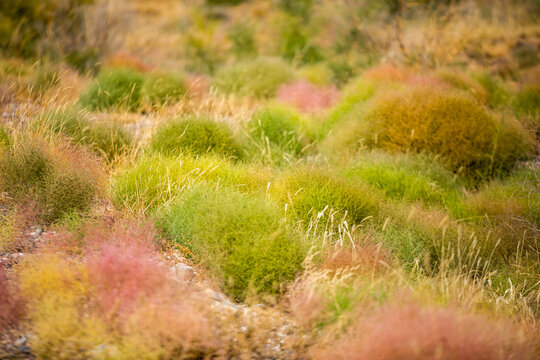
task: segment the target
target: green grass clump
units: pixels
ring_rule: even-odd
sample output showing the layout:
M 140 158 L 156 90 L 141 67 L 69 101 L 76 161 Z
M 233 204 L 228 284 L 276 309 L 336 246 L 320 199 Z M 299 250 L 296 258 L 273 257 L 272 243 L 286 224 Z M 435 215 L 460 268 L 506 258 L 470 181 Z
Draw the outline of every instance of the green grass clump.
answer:
M 449 170 L 438 164 L 437 159 L 424 155 L 398 155 L 392 156 L 381 153 L 369 153 L 359 157 L 352 166 L 346 167 L 342 172 L 345 177 L 352 181 L 364 181 L 382 190 L 385 196 L 393 200 L 414 202 L 421 201 L 430 205 L 436 205 L 450 210 L 454 216 L 461 217 L 466 216 L 465 206 L 461 196 L 461 184 Z
M 263 57 L 252 60 L 245 60 L 223 68 L 218 70 L 211 84 L 220 91 L 226 94 L 233 93 L 242 96 L 252 96 L 258 98 L 270 98 L 275 96 L 278 89 L 282 84 L 289 82 L 294 79 L 295 75 L 294 71 L 289 64 L 278 58 L 266 58 Z
M 473 78 L 483 87 L 486 93 L 486 101 L 489 106 L 494 108 L 503 106 L 507 104 L 510 99 L 510 93 L 505 84 L 501 79 L 495 77 L 487 72 L 478 72 L 480 73 L 473 74 Z
M 263 160 L 267 157 L 272 163 L 279 163 L 281 159 L 290 160 L 301 153 L 308 142 L 302 130 L 304 120 L 295 112 L 286 108 L 280 107 L 269 107 L 258 111 L 251 118 L 247 125 L 247 129 L 254 143 L 259 150 Z
M 0 155 L 0 191 L 5 191 L 16 204 L 25 205 L 38 205 L 41 219 L 46 222 L 53 222 L 72 212 L 83 212 L 88 210 L 94 199 L 100 192 L 102 181 L 102 173 L 94 157 L 83 150 L 67 144 L 51 145 L 39 139 L 23 138 L 18 140 L 11 148 Z
M 99 123 L 95 123 L 90 120 L 85 112 L 74 109 L 63 109 L 50 112 L 36 119 L 36 126 L 40 127 L 46 131 L 62 135 L 74 143 L 88 146 L 97 154 L 105 158 L 110 161 L 129 150 L 133 144 L 133 137 L 122 126 L 113 121 Z
M 377 90 L 377 85 L 371 81 L 360 79 L 350 84 L 344 91 L 343 99 L 337 104 L 333 108 L 323 122 L 317 136 L 319 140 L 323 139 L 335 125 L 351 116 L 358 116 L 358 112 L 365 103 L 374 96 Z
M 218 189 L 214 187 L 200 186 L 192 189 L 181 202 L 173 204 L 160 212 L 158 224 L 170 238 L 191 250 L 196 260 L 209 269 L 212 275 L 220 280 L 225 291 L 236 300 L 241 301 L 251 294 L 279 294 L 283 289 L 282 284 L 293 280 L 301 267 L 306 253 L 300 241 L 281 219 L 282 212 L 276 204 L 259 197 L 249 197 L 228 189 Z
M 540 133 L 540 86 L 528 86 L 519 91 L 516 95 L 513 101 L 513 106 L 515 114 L 526 122 L 538 133 Z
M 355 183 L 337 176 L 328 169 L 306 167 L 294 170 L 278 180 L 272 191 L 281 201 L 287 203 L 295 217 L 308 221 L 319 212 L 330 209 L 343 213 L 347 212 L 347 220 L 351 223 L 358 224 L 369 217 L 377 217 L 380 198 L 375 190 L 362 183 Z
M 187 83 L 183 75 L 172 73 L 164 73 L 152 72 L 146 76 L 146 78 L 142 90 L 143 97 L 146 102 L 152 105 L 162 105 L 174 103 L 182 98 L 187 92 Z
M 195 158 L 189 155 L 183 155 L 176 157 L 171 157 L 153 153 L 139 158 L 136 163 L 119 171 L 113 179 L 112 188 L 112 198 L 117 206 L 128 208 L 134 211 L 144 212 L 154 210 L 159 206 L 181 198 L 192 185 L 202 181 L 233 186 L 240 192 L 252 192 L 266 187 L 271 178 L 268 169 L 241 164 L 234 164 L 230 161 L 214 154 L 209 154 Z
M 116 110 L 137 111 L 141 103 L 142 95 L 141 91 L 144 81 L 144 75 L 133 69 L 121 68 L 117 69 L 104 70 L 100 73 L 95 80 L 85 91 L 81 96 L 79 100 L 82 106 L 87 108 L 92 111 L 99 110 Z
M 382 93 L 371 101 L 361 118 L 352 118 L 342 125 L 342 131 L 333 132 L 333 144 L 342 149 L 352 148 L 363 141 L 364 145 L 396 151 L 426 152 L 440 156 L 442 160 L 451 170 L 462 173 L 474 181 L 502 172 L 510 170 L 518 159 L 528 157 L 532 148 L 532 140 L 521 125 L 512 119 L 497 119 L 480 104 L 468 95 L 462 93 L 446 92 L 423 88 L 418 88 L 411 90 Z
M 235 138 L 232 132 L 225 123 L 215 121 L 209 118 L 192 116 L 166 122 L 158 128 L 152 137 L 151 142 L 151 149 L 167 155 L 178 155 L 186 153 L 194 155 L 201 155 L 209 153 L 219 154 L 228 158 L 241 158 L 241 146 Z

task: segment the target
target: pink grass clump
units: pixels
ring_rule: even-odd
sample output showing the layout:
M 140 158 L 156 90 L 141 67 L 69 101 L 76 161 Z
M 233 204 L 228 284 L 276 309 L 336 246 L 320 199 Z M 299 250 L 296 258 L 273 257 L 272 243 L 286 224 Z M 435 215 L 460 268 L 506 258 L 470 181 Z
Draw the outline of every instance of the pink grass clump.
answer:
M 285 104 L 294 107 L 306 113 L 318 113 L 327 109 L 334 105 L 339 100 L 340 92 L 334 87 L 325 87 L 317 86 L 306 81 L 300 81 L 282 85 L 277 92 L 277 100 Z
M 344 338 L 327 350 L 314 354 L 315 359 L 381 360 L 400 359 L 439 359 L 480 360 L 503 359 L 531 359 L 536 358 L 529 341 L 514 324 L 488 318 L 480 315 L 464 314 L 453 308 L 432 308 L 415 305 L 404 305 L 400 306 L 384 306 L 374 313 L 360 317 L 350 333 Z
M 0 333 L 7 329 L 16 325 L 22 314 L 22 302 L 9 280 L 8 276 L 2 266 L 0 266 Z
M 97 231 L 88 236 L 87 243 L 88 250 L 87 261 L 88 276 L 92 285 L 96 292 L 96 301 L 105 313 L 109 315 L 119 312 L 129 311 L 139 301 L 157 296 L 165 287 L 168 281 L 168 269 L 160 261 L 157 253 L 152 245 L 147 233 L 143 230 L 113 230 L 105 240 L 99 236 L 101 232 Z M 104 231 L 102 235 L 108 235 Z

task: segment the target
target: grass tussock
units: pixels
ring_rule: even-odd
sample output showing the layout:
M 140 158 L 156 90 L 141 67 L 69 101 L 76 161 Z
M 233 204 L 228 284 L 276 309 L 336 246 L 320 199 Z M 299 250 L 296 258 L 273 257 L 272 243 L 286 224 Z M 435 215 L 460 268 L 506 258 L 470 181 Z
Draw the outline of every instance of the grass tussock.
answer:
M 290 228 L 282 221 L 279 209 L 275 204 L 263 199 L 249 198 L 234 191 L 204 187 L 197 187 L 192 189 L 182 202 L 172 205 L 161 212 L 159 223 L 169 237 L 180 244 L 190 248 L 198 262 L 210 270 L 211 274 L 219 280 L 227 293 L 237 300 L 243 300 L 250 295 L 261 294 L 277 294 L 283 291 L 282 284 L 291 281 L 300 270 L 305 254 L 303 246 Z
M 217 154 L 227 158 L 240 158 L 242 154 L 241 147 L 236 138 L 226 123 L 221 123 L 209 118 L 197 117 L 188 117 L 169 121 L 158 127 L 151 140 L 151 148 L 156 151 L 168 155 L 172 155 L 191 154 L 195 156 L 199 156 L 209 153 Z
M 308 222 L 313 217 L 318 217 L 327 210 L 331 211 L 337 211 L 346 216 L 350 223 L 359 224 L 378 215 L 378 195 L 365 184 L 352 182 L 334 175 L 328 169 L 313 167 L 303 167 L 285 174 L 277 181 L 272 191 L 283 203 L 287 204 L 289 210 L 294 217 Z
M 201 0 L 197 1 L 3 0 L 0 9 L 0 358 L 81 359 L 536 359 L 540 357 L 540 184 L 538 162 L 539 126 L 540 34 L 538 1 L 481 0 L 439 1 L 308 0 L 284 1 Z
M 246 125 L 247 131 L 251 140 L 251 149 L 248 149 L 249 153 L 253 154 L 254 159 L 260 159 L 263 163 L 280 164 L 293 161 L 299 157 L 302 153 L 306 153 L 309 146 L 309 142 L 304 128 L 306 124 L 305 119 L 300 115 L 294 111 L 287 108 L 274 106 L 265 108 L 255 112 L 249 121 Z
M 149 211 L 154 210 L 158 207 L 180 198 L 193 185 L 199 182 L 206 182 L 231 186 L 243 193 L 246 192 L 250 193 L 264 189 L 268 186 L 268 182 L 272 179 L 272 173 L 270 169 L 257 166 L 241 164 L 234 164 L 229 160 L 211 154 L 196 158 L 186 155 L 175 157 L 170 157 L 158 154 L 150 154 L 141 157 L 133 165 L 129 165 L 119 171 L 113 178 L 111 191 L 113 200 L 119 207 L 131 209 L 135 211 Z
M 214 331 L 206 314 L 191 299 L 189 290 L 182 284 L 172 281 L 164 264 L 158 259 L 156 251 L 151 245 L 153 233 L 134 228 L 114 229 L 92 228 L 83 233 L 83 254 L 86 262 L 76 257 L 64 258 L 57 254 L 47 253 L 30 257 L 17 268 L 20 292 L 28 307 L 27 317 L 31 322 L 31 330 L 35 337 L 29 343 L 32 352 L 39 356 L 63 359 L 73 358 L 77 359 L 107 357 L 126 359 L 142 355 L 148 358 L 170 358 L 177 355 L 185 358 L 214 355 L 218 342 L 207 337 L 208 333 Z M 171 296 L 176 298 L 175 303 L 170 302 Z M 168 327 L 161 328 L 165 321 Z
M 92 203 L 102 191 L 103 185 L 103 173 L 96 158 L 83 149 L 67 144 L 52 145 L 38 138 L 22 137 L 7 151 L 3 153 L 0 161 L 1 175 L 0 186 L 16 204 L 29 204 L 33 203 L 40 207 L 42 221 L 53 222 L 72 212 L 83 212 L 89 209 Z M 21 178 L 26 180 L 21 182 Z
M 85 111 L 76 109 L 65 108 L 46 113 L 38 117 L 35 121 L 35 126 L 39 131 L 59 134 L 68 139 L 73 143 L 87 146 L 93 150 L 97 154 L 104 157 L 106 160 L 111 161 L 123 154 L 128 153 L 133 146 L 133 136 L 114 120 L 102 122 L 94 122 L 90 120 L 88 115 Z
M 280 59 L 276 58 L 266 58 L 262 57 L 252 60 L 248 60 L 220 69 L 216 74 L 213 80 L 212 85 L 218 90 L 226 94 L 236 94 L 242 96 L 252 96 L 258 98 L 270 98 L 275 96 L 280 86 L 285 83 L 290 82 L 294 77 L 294 71 L 287 63 Z
M 147 75 L 143 86 L 141 90 L 145 102 L 154 105 L 161 106 L 179 101 L 182 97 L 186 95 L 188 88 L 187 82 L 184 76 L 180 74 L 153 72 Z
M 125 68 L 116 69 L 103 70 L 89 87 L 84 92 L 81 96 L 79 101 L 82 106 L 92 111 L 102 111 L 115 109 L 129 111 L 136 111 L 141 104 L 142 96 L 142 88 L 144 81 L 144 76 L 136 70 Z

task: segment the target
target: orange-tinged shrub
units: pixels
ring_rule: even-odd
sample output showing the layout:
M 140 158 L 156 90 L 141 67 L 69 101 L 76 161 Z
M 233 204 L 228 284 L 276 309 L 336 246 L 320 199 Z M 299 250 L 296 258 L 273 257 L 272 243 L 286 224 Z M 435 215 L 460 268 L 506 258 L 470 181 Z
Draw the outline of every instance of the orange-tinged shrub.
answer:
M 131 68 L 139 71 L 144 73 L 152 70 L 152 67 L 145 63 L 138 57 L 136 55 L 125 52 L 118 52 L 113 54 L 106 59 L 104 63 L 105 67 L 110 68 Z
M 367 112 L 365 119 L 361 121 L 359 135 L 364 136 L 368 145 L 394 150 L 433 153 L 441 156 L 450 168 L 456 171 L 462 171 L 473 178 L 479 178 L 499 172 L 510 170 L 518 159 L 529 157 L 533 142 L 519 123 L 509 120 L 500 121 L 495 118 L 481 105 L 472 98 L 462 93 L 448 93 L 429 88 L 416 88 L 406 92 L 392 92 L 378 96 L 373 102 Z
M 392 64 L 383 64 L 369 69 L 365 71 L 362 75 L 364 79 L 376 81 L 386 81 L 403 82 L 407 80 L 412 75 L 412 71 L 406 68 L 398 67 Z

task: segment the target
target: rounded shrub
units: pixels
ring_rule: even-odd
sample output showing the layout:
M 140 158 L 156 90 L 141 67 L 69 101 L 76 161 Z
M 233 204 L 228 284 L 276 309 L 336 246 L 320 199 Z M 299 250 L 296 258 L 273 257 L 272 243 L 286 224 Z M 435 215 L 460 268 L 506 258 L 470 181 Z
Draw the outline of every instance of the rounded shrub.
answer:
M 96 159 L 83 149 L 66 144 L 51 145 L 39 139 L 27 138 L 21 138 L 11 148 L 0 155 L 0 189 L 5 192 L 18 204 L 35 204 L 39 206 L 41 220 L 52 223 L 70 212 L 82 212 L 87 211 L 95 197 L 101 192 L 102 172 Z
M 185 153 L 196 155 L 202 155 L 208 153 L 213 153 L 221 155 L 228 158 L 239 158 L 241 155 L 241 147 L 226 123 L 217 122 L 209 118 L 199 117 L 188 117 L 166 122 L 158 127 L 151 140 L 151 145 L 152 149 L 161 153 L 169 155 L 177 155 Z
M 198 182 L 217 183 L 231 186 L 242 192 L 253 192 L 266 187 L 272 176 L 267 169 L 244 164 L 234 164 L 228 160 L 214 154 L 205 155 L 195 158 L 189 155 L 181 155 L 177 157 L 171 157 L 153 153 L 139 158 L 136 163 L 120 170 L 113 179 L 111 192 L 113 200 L 117 206 L 129 208 L 135 211 L 145 212 L 154 210 L 159 206 L 181 198 L 189 187 Z
M 319 212 L 329 209 L 343 213 L 347 212 L 347 221 L 358 224 L 367 218 L 377 216 L 379 198 L 375 192 L 363 183 L 354 183 L 335 175 L 327 169 L 304 167 L 295 170 L 287 174 L 277 181 L 272 193 L 283 202 L 288 203 L 295 217 L 308 221 Z
M 110 161 L 116 158 L 116 157 L 129 151 L 133 146 L 134 141 L 132 135 L 123 127 L 114 120 L 106 122 L 94 124 L 90 129 L 89 140 L 90 140 L 89 144 L 93 150 Z
M 141 90 L 143 85 L 144 79 L 143 75 L 134 69 L 121 68 L 119 69 L 111 69 L 102 71 L 91 85 L 84 91 L 79 100 L 81 105 L 93 111 L 98 110 L 108 110 L 112 109 L 119 110 L 136 111 L 140 106 L 142 94 Z
M 126 131 L 123 127 L 114 121 L 95 123 L 90 120 L 85 112 L 74 109 L 63 109 L 61 110 L 51 111 L 36 119 L 36 127 L 40 127 L 53 133 L 60 134 L 74 143 L 88 146 L 97 154 L 102 156 L 110 161 L 128 150 L 133 145 L 133 139 L 130 133 Z
M 380 189 L 386 197 L 396 200 L 405 200 L 413 202 L 419 201 L 449 209 L 455 215 L 461 217 L 464 213 L 464 205 L 461 196 L 461 184 L 449 170 L 445 168 L 433 157 L 422 155 L 393 155 L 381 153 L 368 153 L 361 156 L 350 166 L 341 171 L 343 176 L 352 181 L 363 181 Z
M 143 96 L 146 102 L 152 105 L 163 105 L 172 103 L 182 98 L 187 92 L 187 84 L 186 79 L 182 75 L 174 73 L 166 73 L 152 72 L 146 76 L 142 91 Z
M 268 142 L 286 151 L 296 155 L 300 153 L 306 144 L 306 140 L 301 130 L 302 119 L 298 113 L 283 107 L 269 107 L 258 111 L 251 118 L 247 125 L 248 131 L 255 140 L 264 143 Z
M 520 125 L 513 121 L 504 119 L 500 121 L 493 116 L 480 104 L 468 95 L 460 93 L 438 91 L 428 88 L 416 88 L 411 91 L 393 91 L 380 94 L 370 102 L 361 119 L 351 118 L 343 127 L 343 131 L 334 133 L 334 142 L 345 148 L 363 140 L 365 145 L 396 151 L 428 152 L 440 156 L 450 169 L 461 172 L 472 179 L 478 179 L 511 169 L 519 158 L 528 156 L 531 150 L 531 139 Z
M 269 58 L 262 57 L 254 59 L 238 62 L 232 65 L 224 67 L 217 71 L 213 79 L 212 84 L 215 88 L 224 93 L 229 94 L 233 93 L 242 96 L 252 96 L 258 98 L 270 98 L 275 96 L 278 89 L 282 84 L 289 82 L 295 78 L 294 69 L 284 61 L 278 58 Z
M 283 289 L 282 284 L 293 280 L 301 268 L 306 253 L 300 241 L 281 219 L 281 210 L 277 205 L 262 198 L 245 196 L 233 190 L 204 186 L 199 186 L 190 190 L 182 202 L 176 203 L 160 211 L 158 225 L 173 240 L 191 249 L 196 260 L 206 267 L 214 277 L 220 280 L 225 291 L 236 300 L 243 301 L 248 295 L 261 294 L 277 294 Z
M 528 253 L 536 253 L 538 249 L 538 238 L 540 234 L 540 183 L 538 179 L 538 165 L 531 164 L 527 167 L 520 168 L 504 179 L 497 179 L 485 184 L 476 191 L 467 194 L 465 202 L 471 213 L 470 222 L 477 227 L 478 232 L 489 231 L 493 242 L 497 242 L 494 252 L 494 257 L 501 258 L 507 263 L 517 256 L 524 259 Z

